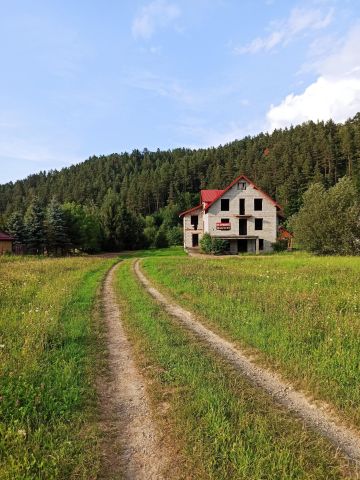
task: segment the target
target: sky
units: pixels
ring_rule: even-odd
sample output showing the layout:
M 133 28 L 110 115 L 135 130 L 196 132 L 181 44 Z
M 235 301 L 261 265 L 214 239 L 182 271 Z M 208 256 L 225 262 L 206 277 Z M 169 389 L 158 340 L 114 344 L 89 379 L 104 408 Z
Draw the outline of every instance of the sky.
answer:
M 82 0 L 0 0 L 0 183 L 17 180 L 35 172 L 59 168 L 83 161 L 90 156 L 142 149 L 217 146 L 245 136 L 301 123 L 305 121 L 333 119 L 340 123 L 360 111 L 360 0 Z

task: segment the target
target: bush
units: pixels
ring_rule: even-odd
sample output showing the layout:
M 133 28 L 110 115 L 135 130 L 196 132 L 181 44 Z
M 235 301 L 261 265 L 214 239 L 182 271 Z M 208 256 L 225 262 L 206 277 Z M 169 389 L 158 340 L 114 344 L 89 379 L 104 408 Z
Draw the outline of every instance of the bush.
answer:
M 155 239 L 154 246 L 157 248 L 165 248 L 169 246 L 168 243 L 168 241 L 165 232 L 160 228 L 157 233 Z
M 210 235 L 211 234 L 205 233 L 200 241 L 200 245 L 201 249 L 204 253 L 208 254 L 212 253 L 212 239 Z
M 226 241 L 223 240 L 218 238 L 213 238 L 207 233 L 206 232 L 200 241 L 200 246 L 203 252 L 207 254 L 220 254 L 224 252 L 226 248 Z
M 277 240 L 276 242 L 272 243 L 272 247 L 274 252 L 279 252 L 286 251 L 288 247 L 288 241 L 285 239 L 281 239 L 283 240 Z
M 183 232 L 181 227 L 174 226 L 167 230 L 166 235 L 168 243 L 171 246 L 182 245 L 183 243 Z
M 225 241 L 221 239 L 215 238 L 213 239 L 212 240 L 212 253 L 216 255 L 216 254 L 220 254 L 224 252 L 226 247 L 226 241 Z

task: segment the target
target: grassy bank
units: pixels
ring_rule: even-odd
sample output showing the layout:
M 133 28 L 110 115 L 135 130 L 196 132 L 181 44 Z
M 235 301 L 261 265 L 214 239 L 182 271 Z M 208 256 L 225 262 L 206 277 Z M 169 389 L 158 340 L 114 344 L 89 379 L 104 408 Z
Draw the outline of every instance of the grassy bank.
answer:
M 4 479 L 95 478 L 99 467 L 98 438 L 94 417 L 96 407 L 93 385 L 97 343 L 96 329 L 91 320 L 93 303 L 99 283 L 112 262 L 99 259 L 38 259 L 34 258 L 14 259 L 0 258 L 0 477 Z
M 197 313 L 206 323 L 226 337 L 236 341 L 243 346 L 256 348 L 261 354 L 259 360 L 279 370 L 299 387 L 311 392 L 317 397 L 333 404 L 344 417 L 360 426 L 360 362 L 360 295 L 359 290 L 360 258 L 316 257 L 298 254 L 290 256 L 249 257 L 219 260 L 185 259 L 146 259 L 143 264 L 146 273 L 159 285 L 166 288 L 178 302 Z
M 269 397 L 251 385 L 209 352 L 208 348 L 176 324 L 150 297 L 137 282 L 132 271 L 132 262 L 128 260 L 120 265 L 117 276 L 116 286 L 122 311 L 122 320 L 133 344 L 137 362 L 141 364 L 144 374 L 149 382 L 148 387 L 157 418 L 168 438 L 171 461 L 180 465 L 176 478 L 199 479 L 288 479 L 326 479 L 342 477 L 339 461 L 328 443 L 303 427 L 301 423 L 273 404 Z M 173 264 L 181 259 L 167 260 L 164 265 Z

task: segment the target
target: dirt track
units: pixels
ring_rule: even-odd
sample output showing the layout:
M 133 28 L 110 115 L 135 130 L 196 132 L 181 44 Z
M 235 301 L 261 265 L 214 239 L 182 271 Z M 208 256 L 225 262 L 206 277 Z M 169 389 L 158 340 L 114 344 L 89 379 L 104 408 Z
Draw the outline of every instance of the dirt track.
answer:
M 104 450 L 104 469 L 103 477 L 108 478 L 124 478 L 130 480 L 159 480 L 163 478 L 162 473 L 166 463 L 166 456 L 162 450 L 157 432 L 152 420 L 143 379 L 137 369 L 132 358 L 132 350 L 121 323 L 121 316 L 113 287 L 114 274 L 118 266 L 114 266 L 109 272 L 105 281 L 102 294 L 102 301 L 107 331 L 107 341 L 109 353 L 109 378 L 102 378 L 98 386 L 101 401 L 102 419 L 102 427 L 105 433 Z
M 170 314 L 178 319 L 184 326 L 192 331 L 204 342 L 208 343 L 214 351 L 237 368 L 254 384 L 265 390 L 279 403 L 303 419 L 305 423 L 325 437 L 337 448 L 343 452 L 355 465 L 360 470 L 360 437 L 359 433 L 342 425 L 340 420 L 315 404 L 308 400 L 304 394 L 293 389 L 291 385 L 285 382 L 276 374 L 258 366 L 245 355 L 239 348 L 235 348 L 232 344 L 201 324 L 192 314 L 175 303 L 170 301 L 155 288 L 140 270 L 139 260 L 137 260 L 134 268 L 136 274 L 145 288 L 164 308 Z

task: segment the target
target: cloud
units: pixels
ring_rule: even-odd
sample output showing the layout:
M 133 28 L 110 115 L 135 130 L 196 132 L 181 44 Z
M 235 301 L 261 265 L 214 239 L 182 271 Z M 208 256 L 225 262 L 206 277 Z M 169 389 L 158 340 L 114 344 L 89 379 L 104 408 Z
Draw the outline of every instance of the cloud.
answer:
M 285 46 L 290 42 L 300 35 L 310 30 L 320 30 L 326 28 L 332 21 L 334 10 L 330 9 L 325 15 L 320 9 L 310 9 L 294 8 L 287 19 L 279 22 L 275 22 L 271 25 L 272 31 L 268 36 L 262 37 L 257 37 L 245 46 L 235 47 L 234 53 L 239 54 L 254 54 L 263 51 L 269 52 L 277 46 Z
M 177 5 L 167 2 L 167 0 L 155 0 L 142 8 L 141 8 L 138 14 L 133 21 L 132 28 L 132 33 L 135 39 L 140 38 L 148 41 L 154 34 L 157 29 L 165 27 L 170 24 L 181 15 L 181 11 Z
M 342 122 L 360 111 L 360 50 L 358 46 L 360 42 L 360 25 L 356 25 L 350 32 L 337 52 L 318 62 L 315 67 L 318 74 L 318 78 L 301 93 L 296 95 L 292 93 L 288 95 L 277 105 L 272 105 L 267 114 L 268 125 L 270 130 L 304 122 L 311 120 L 315 121 L 332 119 L 337 122 Z

